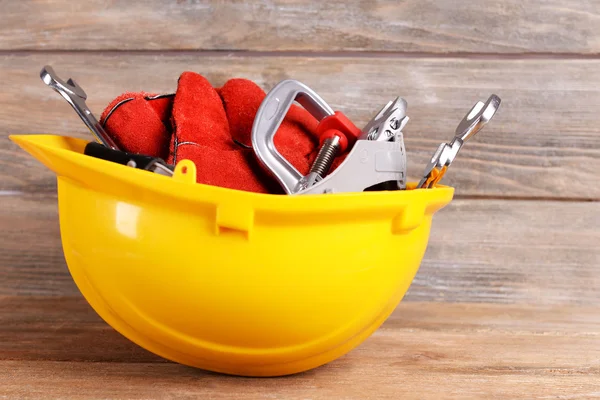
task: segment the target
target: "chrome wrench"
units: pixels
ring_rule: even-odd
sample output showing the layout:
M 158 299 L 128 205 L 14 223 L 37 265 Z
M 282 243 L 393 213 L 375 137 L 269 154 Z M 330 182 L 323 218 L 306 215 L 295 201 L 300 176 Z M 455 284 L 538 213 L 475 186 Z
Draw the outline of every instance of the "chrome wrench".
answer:
M 485 103 L 480 101 L 476 103 L 459 124 L 455 132 L 455 136 L 450 143 L 442 143 L 435 152 L 427 166 L 423 177 L 416 188 L 432 188 L 440 181 L 466 141 L 478 132 L 490 121 L 497 111 L 501 103 L 501 99 L 496 95 L 492 94 Z
M 51 66 L 44 66 L 40 72 L 40 76 L 43 82 L 61 95 L 74 109 L 96 139 L 105 146 L 114 150 L 119 150 L 119 148 L 103 128 L 90 110 L 85 101 L 88 98 L 85 92 L 74 80 L 70 78 L 65 82 L 57 75 Z

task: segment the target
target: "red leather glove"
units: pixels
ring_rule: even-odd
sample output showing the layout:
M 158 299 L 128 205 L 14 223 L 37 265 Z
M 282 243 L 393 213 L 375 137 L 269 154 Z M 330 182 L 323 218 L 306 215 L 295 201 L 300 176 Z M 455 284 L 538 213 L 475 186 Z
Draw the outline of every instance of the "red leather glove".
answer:
M 215 89 L 203 76 L 192 72 L 185 72 L 179 77 L 176 94 L 172 95 L 159 95 L 144 93 L 126 93 L 113 100 L 102 114 L 100 122 L 122 150 L 163 158 L 170 163 L 174 163 L 187 158 L 196 164 L 198 183 L 262 193 L 283 193 L 281 186 L 260 166 L 252 149 L 245 147 L 251 145 L 251 131 L 255 115 L 266 93 L 253 82 L 245 79 L 231 79 L 223 87 Z M 307 174 L 318 149 L 318 140 L 315 133 L 318 122 L 304 109 L 293 104 L 274 138 L 276 148 L 300 173 Z
M 119 148 L 125 151 L 166 159 L 169 154 L 169 145 L 171 138 L 171 125 L 170 120 L 174 95 L 159 95 L 142 92 L 140 93 L 124 93 L 111 102 L 101 115 L 100 122 Z

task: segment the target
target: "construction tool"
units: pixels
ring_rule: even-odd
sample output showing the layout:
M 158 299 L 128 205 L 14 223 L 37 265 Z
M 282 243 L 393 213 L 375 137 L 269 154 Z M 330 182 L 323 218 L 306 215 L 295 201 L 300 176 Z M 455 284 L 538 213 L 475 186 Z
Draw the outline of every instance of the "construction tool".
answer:
M 51 66 L 44 66 L 40 72 L 40 76 L 43 82 L 61 95 L 74 109 L 96 139 L 100 143 L 107 147 L 116 150 L 120 150 L 114 142 L 95 117 L 85 102 L 87 96 L 85 92 L 74 80 L 70 78 L 65 82 L 57 75 Z
M 172 176 L 174 173 L 175 166 L 168 164 L 160 158 L 137 154 L 111 149 L 105 146 L 95 142 L 89 142 L 84 149 L 84 154 L 93 157 L 139 169 L 146 170 L 167 176 Z
M 416 188 L 432 188 L 440 181 L 466 141 L 477 133 L 490 121 L 497 111 L 501 103 L 501 99 L 496 95 L 492 94 L 485 103 L 480 101 L 476 103 L 459 124 L 455 132 L 455 136 L 450 143 L 442 143 L 435 152 L 427 166 L 423 177 Z
M 252 145 L 258 160 L 278 181 L 288 194 L 310 194 L 352 192 L 360 192 L 386 182 L 397 182 L 396 189 L 404 189 L 406 175 L 406 156 L 401 129 L 406 124 L 405 103 L 401 98 L 387 104 L 363 130 L 359 130 L 347 117 L 339 111 L 335 112 L 319 95 L 303 83 L 293 80 L 285 80 L 276 85 L 267 95 L 261 104 L 255 118 L 252 130 Z M 275 149 L 274 136 L 294 101 L 298 102 L 320 122 L 317 130 L 321 139 L 321 148 L 309 173 L 304 177 Z M 330 174 L 326 176 L 335 157 L 351 146 L 351 150 L 344 161 Z M 386 140 L 378 134 L 368 135 L 375 130 L 386 135 L 391 132 Z M 382 129 L 386 123 L 388 128 Z
M 121 151 L 99 122 L 95 117 L 85 102 L 87 96 L 85 92 L 74 80 L 70 78 L 65 82 L 57 75 L 51 66 L 45 66 L 41 71 L 40 76 L 44 83 L 60 94 L 74 109 L 99 143 L 90 142 L 85 148 L 84 154 L 89 156 L 106 160 L 135 168 L 147 170 L 167 176 L 173 176 L 174 166 L 166 164 L 162 159 L 139 154 L 134 154 Z
M 401 132 L 409 120 L 409 116 L 406 116 L 407 104 L 406 100 L 398 97 L 396 99 L 387 103 L 377 114 L 363 129 L 362 134 L 359 138 L 361 140 L 369 140 L 386 141 L 393 140 L 397 132 Z

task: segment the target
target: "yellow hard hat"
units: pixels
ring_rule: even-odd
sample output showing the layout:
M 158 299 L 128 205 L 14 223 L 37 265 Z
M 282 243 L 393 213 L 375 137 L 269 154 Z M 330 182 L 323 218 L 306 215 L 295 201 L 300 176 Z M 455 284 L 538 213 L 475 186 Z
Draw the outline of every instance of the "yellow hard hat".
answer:
M 88 141 L 56 135 L 18 135 L 10 138 L 57 174 L 61 238 L 65 257 L 74 281 L 87 301 L 108 324 L 138 345 L 169 360 L 212 371 L 245 376 L 272 376 L 296 373 L 320 366 L 345 354 L 369 337 L 385 320 L 401 300 L 415 276 L 427 246 L 433 214 L 451 201 L 454 189 L 444 186 L 419 190 L 409 183 L 408 190 L 295 196 L 251 193 L 195 183 L 195 165 L 185 159 L 177 164 L 173 178 L 85 156 L 83 150 Z

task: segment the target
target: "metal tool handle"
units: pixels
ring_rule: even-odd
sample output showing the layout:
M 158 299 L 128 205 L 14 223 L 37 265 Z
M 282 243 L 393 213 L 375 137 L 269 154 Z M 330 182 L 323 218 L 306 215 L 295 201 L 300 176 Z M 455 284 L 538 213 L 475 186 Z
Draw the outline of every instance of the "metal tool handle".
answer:
M 307 86 L 295 80 L 284 80 L 278 84 L 269 92 L 259 108 L 252 127 L 252 144 L 256 155 L 262 165 L 271 172 L 283 187 L 287 193 L 293 193 L 303 175 L 284 158 L 276 149 L 274 143 L 274 138 L 289 109 L 295 100 L 299 103 L 312 115 L 319 121 L 328 116 L 334 115 L 334 111 L 320 96 Z
M 40 73 L 40 76 L 44 83 L 60 94 L 72 107 L 77 113 L 82 120 L 96 139 L 105 146 L 115 150 L 119 150 L 119 148 L 103 128 L 90 110 L 85 102 L 87 96 L 85 92 L 74 80 L 70 79 L 65 82 L 57 76 L 53 68 L 49 66 L 44 66 Z
M 83 154 L 96 158 L 101 159 L 119 164 L 133 167 L 139 169 L 147 170 L 158 173 L 163 175 L 172 176 L 175 166 L 167 164 L 164 160 L 158 157 L 154 157 L 141 154 L 132 153 L 111 149 L 99 143 L 91 142 L 85 146 Z

